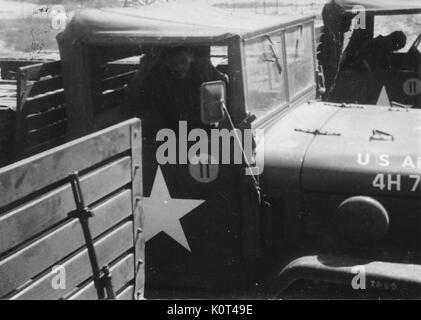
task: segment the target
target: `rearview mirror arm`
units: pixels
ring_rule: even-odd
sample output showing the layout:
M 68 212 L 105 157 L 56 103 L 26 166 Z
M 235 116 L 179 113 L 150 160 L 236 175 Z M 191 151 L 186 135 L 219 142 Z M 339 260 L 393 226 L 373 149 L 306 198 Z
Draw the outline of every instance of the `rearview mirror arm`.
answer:
M 230 128 L 234 133 L 235 140 L 242 152 L 242 155 L 247 167 L 252 173 L 252 169 L 244 150 L 240 139 L 236 130 L 229 112 L 225 104 L 221 99 L 220 103 L 227 117 L 230 127 Z M 253 174 L 249 176 L 251 177 L 253 181 L 255 186 L 258 186 L 258 183 L 256 179 Z

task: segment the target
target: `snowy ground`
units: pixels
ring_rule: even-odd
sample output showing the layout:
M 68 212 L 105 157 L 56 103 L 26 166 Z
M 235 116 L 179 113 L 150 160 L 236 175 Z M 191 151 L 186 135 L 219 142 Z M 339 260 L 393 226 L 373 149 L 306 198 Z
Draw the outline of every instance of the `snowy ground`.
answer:
M 0 0 L 0 19 L 10 19 L 20 17 L 26 17 L 30 15 L 31 15 L 34 10 L 38 5 L 33 3 L 16 1 L 2 0 Z

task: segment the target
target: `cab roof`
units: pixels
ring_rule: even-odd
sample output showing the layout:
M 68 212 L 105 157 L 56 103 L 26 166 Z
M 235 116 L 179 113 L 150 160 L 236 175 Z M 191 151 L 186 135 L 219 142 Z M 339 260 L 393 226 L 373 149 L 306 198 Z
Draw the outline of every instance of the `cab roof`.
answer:
M 246 38 L 255 34 L 307 20 L 315 17 L 291 16 L 284 18 L 277 16 L 267 16 L 236 14 L 203 4 L 190 2 L 188 4 L 184 3 L 159 4 L 134 8 L 85 9 L 77 11 L 63 33 L 58 36 L 58 42 L 62 38 L 78 39 L 92 44 L 109 44 L 113 42 L 125 44 L 129 42 L 140 43 L 160 43 L 165 44 L 182 42 L 186 43 L 221 42 L 234 36 Z
M 366 11 L 374 12 L 376 14 L 390 14 L 421 13 L 421 0 L 332 0 L 340 6 L 346 11 L 351 11 L 356 6 L 360 6 L 364 7 Z

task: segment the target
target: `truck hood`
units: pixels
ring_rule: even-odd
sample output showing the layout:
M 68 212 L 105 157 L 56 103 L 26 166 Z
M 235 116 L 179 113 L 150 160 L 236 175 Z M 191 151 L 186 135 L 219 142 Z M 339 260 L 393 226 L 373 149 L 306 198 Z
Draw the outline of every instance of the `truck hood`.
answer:
M 421 109 L 408 110 L 368 105 L 345 105 L 316 102 L 312 102 L 296 108 L 265 132 L 265 168 L 262 178 L 263 186 L 271 189 L 287 191 L 371 194 L 392 194 L 404 196 L 420 197 L 421 184 L 419 180 L 421 173 Z

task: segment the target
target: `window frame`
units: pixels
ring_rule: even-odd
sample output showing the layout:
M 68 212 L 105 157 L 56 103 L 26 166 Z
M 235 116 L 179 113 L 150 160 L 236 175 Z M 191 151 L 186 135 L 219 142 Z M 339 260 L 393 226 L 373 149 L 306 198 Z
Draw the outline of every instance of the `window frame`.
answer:
M 244 63 L 245 95 L 246 101 L 246 111 L 253 113 L 253 111 L 249 105 L 249 96 L 248 77 L 247 73 L 248 67 L 246 63 L 246 45 L 254 42 L 258 41 L 267 36 L 280 36 L 281 44 L 281 55 L 282 69 L 283 67 L 282 74 L 283 88 L 286 96 L 284 101 L 270 111 L 266 114 L 261 117 L 256 119 L 256 123 L 259 123 L 263 120 L 269 118 L 274 114 L 279 112 L 287 108 L 289 104 L 289 93 L 287 73 L 285 54 L 285 49 L 284 42 L 285 44 L 284 33 L 284 28 L 280 29 L 277 29 L 267 33 L 258 35 L 254 37 L 248 39 L 244 41 L 243 51 Z
M 399 13 L 394 12 L 390 14 L 374 14 L 373 17 L 373 26 L 372 39 L 376 38 L 376 26 L 378 29 L 379 25 L 381 25 L 385 23 L 384 21 L 379 21 L 379 19 L 378 18 L 402 16 L 417 16 L 421 17 L 421 11 L 418 12 L 408 13 L 397 12 Z M 415 39 L 411 42 L 409 41 L 408 36 L 407 30 L 404 31 L 406 38 L 407 36 L 407 41 L 406 46 L 402 49 L 394 53 L 406 54 L 410 48 L 409 46 L 406 51 L 402 51 L 409 45 L 412 45 L 413 41 L 415 41 Z M 378 35 L 377 36 L 381 34 L 377 34 Z
M 292 96 L 291 97 L 290 86 L 290 82 L 288 82 L 288 93 L 290 97 L 290 102 L 293 103 L 298 100 L 309 91 L 314 88 L 316 87 L 316 78 L 315 76 L 317 64 L 316 66 L 315 46 L 314 29 L 314 24 L 310 22 L 306 22 L 308 23 L 304 23 L 286 28 L 284 31 L 284 49 L 286 53 L 286 50 L 285 33 L 289 31 L 300 27 L 300 26 L 304 29 L 305 27 L 310 26 L 311 32 L 312 51 L 313 71 L 313 76 L 314 74 L 313 81 L 311 83 L 302 89 L 298 91 Z M 288 64 L 287 65 L 287 71 L 289 71 L 288 66 Z M 288 62 L 286 59 L 286 64 Z
M 281 50 L 282 58 L 283 70 L 284 88 L 286 97 L 286 101 L 275 108 L 260 118 L 257 118 L 253 124 L 253 127 L 259 127 L 269 122 L 278 115 L 283 113 L 287 110 L 306 99 L 317 87 L 316 76 L 317 61 L 316 54 L 314 19 L 312 19 L 276 29 L 262 34 L 255 35 L 252 37 L 244 39 L 243 52 L 242 54 L 244 58 L 244 80 L 246 104 L 245 108 L 246 112 L 253 112 L 248 104 L 248 99 L 247 66 L 245 62 L 246 53 L 245 52 L 246 44 L 254 41 L 265 36 L 271 36 L 280 34 L 281 40 L 282 52 Z M 313 80 L 310 84 L 292 96 L 290 94 L 290 85 L 288 77 L 288 73 L 289 71 L 287 61 L 287 55 L 285 33 L 290 30 L 301 27 L 310 26 L 311 31 L 312 51 L 312 61 L 314 73 L 312 78 Z

